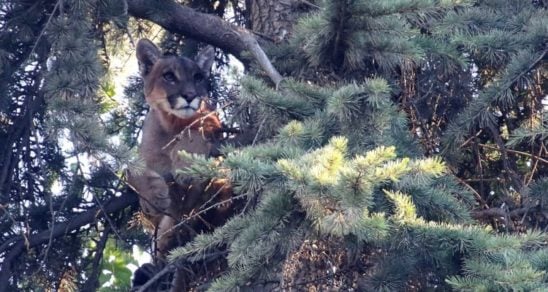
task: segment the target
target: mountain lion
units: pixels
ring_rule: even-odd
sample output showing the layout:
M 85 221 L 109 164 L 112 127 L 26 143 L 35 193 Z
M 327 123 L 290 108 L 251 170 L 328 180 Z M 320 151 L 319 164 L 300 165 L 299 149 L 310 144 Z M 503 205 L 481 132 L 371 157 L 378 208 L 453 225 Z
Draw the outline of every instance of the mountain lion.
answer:
M 144 122 L 142 140 L 139 151 L 146 167 L 142 173 L 130 172 L 128 182 L 139 194 L 141 210 L 151 222 L 157 237 L 156 249 L 161 259 L 172 248 L 190 239 L 198 232 L 223 223 L 226 218 L 224 212 L 231 208 L 229 204 L 192 219 L 182 225 L 186 228 L 173 228 L 184 216 L 190 216 L 206 203 L 217 202 L 229 199 L 231 195 L 230 189 L 223 180 L 199 181 L 190 177 L 175 176 L 175 170 L 188 167 L 189 163 L 177 155 L 180 150 L 196 154 L 209 155 L 220 133 L 221 123 L 208 99 L 208 77 L 214 58 L 214 49 L 210 46 L 199 52 L 195 59 L 161 54 L 159 49 L 149 40 L 143 39 L 138 42 L 136 50 L 140 73 L 144 81 L 145 98 L 150 108 Z

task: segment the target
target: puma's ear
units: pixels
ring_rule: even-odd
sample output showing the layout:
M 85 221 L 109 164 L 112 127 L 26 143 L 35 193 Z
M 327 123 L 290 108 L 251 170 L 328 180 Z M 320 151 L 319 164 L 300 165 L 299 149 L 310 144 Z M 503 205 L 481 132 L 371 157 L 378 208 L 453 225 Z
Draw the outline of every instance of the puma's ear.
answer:
M 213 47 L 212 46 L 208 46 L 200 50 L 200 51 L 195 58 L 195 62 L 206 75 L 207 76 L 209 76 L 211 68 L 212 65 L 215 57 L 215 51 Z
M 142 77 L 145 77 L 150 71 L 152 67 L 161 55 L 161 53 L 157 46 L 147 39 L 140 39 L 137 44 L 136 53 L 139 65 L 139 70 Z

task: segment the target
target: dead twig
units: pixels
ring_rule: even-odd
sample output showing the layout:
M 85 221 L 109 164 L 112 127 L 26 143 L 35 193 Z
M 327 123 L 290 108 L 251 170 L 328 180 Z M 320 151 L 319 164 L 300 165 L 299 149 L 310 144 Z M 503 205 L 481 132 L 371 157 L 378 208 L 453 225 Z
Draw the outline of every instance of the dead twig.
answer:
M 542 158 L 542 157 L 525 152 L 509 149 L 505 149 L 507 152 L 521 155 L 533 158 L 544 163 L 548 164 L 548 160 Z M 500 151 L 500 148 L 485 144 L 477 144 L 481 147 Z
M 210 210 L 218 207 L 222 205 L 247 196 L 246 194 L 242 194 L 222 201 L 214 204 L 208 207 L 190 215 L 184 218 L 178 223 L 173 226 L 172 227 L 161 234 L 157 236 L 156 240 L 159 240 L 168 233 L 173 231 L 179 227 L 187 223 L 191 220 L 205 213 Z
M 476 198 L 476 199 L 480 204 L 482 208 L 489 208 L 488 204 L 483 199 L 481 195 L 471 186 L 463 180 L 457 176 L 455 174 L 454 176 L 458 181 L 472 192 Z

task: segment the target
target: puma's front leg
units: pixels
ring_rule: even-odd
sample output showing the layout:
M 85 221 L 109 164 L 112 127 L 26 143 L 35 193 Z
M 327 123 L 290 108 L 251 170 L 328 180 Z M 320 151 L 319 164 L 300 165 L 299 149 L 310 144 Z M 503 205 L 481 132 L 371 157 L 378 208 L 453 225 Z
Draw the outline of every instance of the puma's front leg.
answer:
M 171 199 L 169 193 L 169 187 L 163 177 L 154 171 L 147 168 L 144 172 L 138 175 L 134 175 L 130 174 L 128 180 L 129 184 L 133 187 L 139 195 L 140 203 L 143 212 L 151 216 L 160 216 L 167 213 L 171 204 Z
M 156 250 L 158 251 L 159 255 L 163 256 L 167 255 L 170 250 L 175 246 L 175 232 L 174 228 L 175 224 L 175 220 L 169 216 L 163 216 L 159 224 L 156 237 Z
M 198 234 L 193 228 L 192 222 L 187 222 L 187 220 L 180 221 L 168 215 L 162 217 L 158 225 L 156 233 L 156 244 L 155 249 L 161 257 L 168 255 L 169 251 L 178 246 L 189 241 L 192 238 Z

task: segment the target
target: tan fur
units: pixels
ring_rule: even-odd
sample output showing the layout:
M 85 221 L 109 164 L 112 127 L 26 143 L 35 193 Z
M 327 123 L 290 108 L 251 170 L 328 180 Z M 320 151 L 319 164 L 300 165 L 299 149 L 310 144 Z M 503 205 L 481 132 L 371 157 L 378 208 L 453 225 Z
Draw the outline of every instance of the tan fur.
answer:
M 205 223 L 202 216 L 189 221 L 185 228 L 172 229 L 182 219 L 191 215 L 214 195 L 215 201 L 230 199 L 231 193 L 230 187 L 223 181 L 200 181 L 194 178 L 176 176 L 175 170 L 188 167 L 189 163 L 178 155 L 179 150 L 208 156 L 221 127 L 218 116 L 209 107 L 203 94 L 207 92 L 201 82 L 196 80 L 196 74 L 207 74 L 209 70 L 207 60 L 199 59 L 195 62 L 185 58 L 159 56 L 159 51 L 149 40 L 141 40 L 137 47 L 137 55 L 140 62 L 146 101 L 151 106 L 144 123 L 142 140 L 139 151 L 141 158 L 145 161 L 146 169 L 143 173 L 130 172 L 128 181 L 139 194 L 142 211 L 153 224 L 158 238 L 156 248 L 161 258 L 173 247 L 193 237 L 195 233 L 192 229 L 199 232 L 205 228 L 222 223 L 227 216 L 215 214 L 216 210 L 209 212 L 210 222 Z M 185 95 L 190 96 L 197 96 L 201 98 L 201 104 L 190 117 L 181 117 L 172 99 Z M 175 82 L 170 82 L 171 78 L 166 81 L 165 72 L 173 75 Z M 207 68 L 199 68 L 205 62 Z

